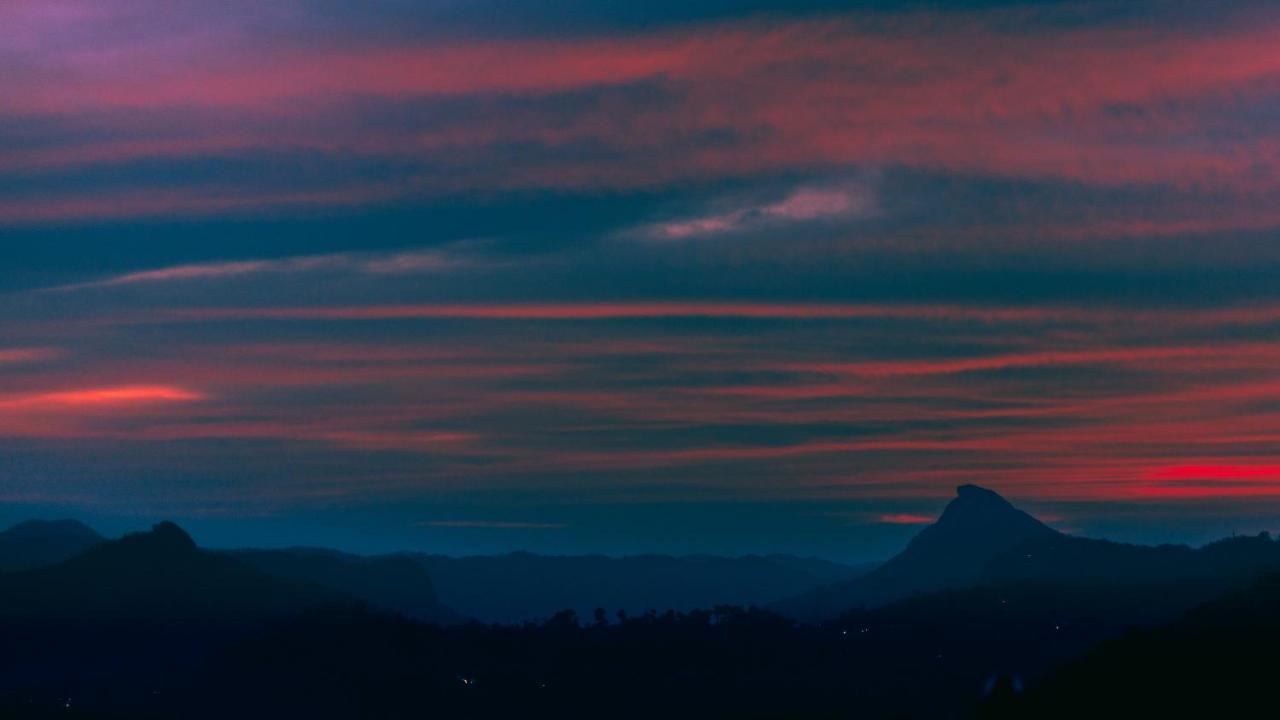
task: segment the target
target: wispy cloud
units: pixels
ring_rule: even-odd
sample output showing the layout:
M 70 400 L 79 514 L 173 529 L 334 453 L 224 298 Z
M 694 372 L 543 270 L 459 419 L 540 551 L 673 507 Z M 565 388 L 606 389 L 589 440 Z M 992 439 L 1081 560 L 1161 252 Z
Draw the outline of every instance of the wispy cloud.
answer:
M 467 266 L 470 261 L 454 253 L 442 250 L 416 250 L 387 254 L 343 253 L 285 258 L 184 264 L 126 273 L 91 281 L 48 288 L 44 292 L 66 292 L 98 288 L 242 278 L 250 276 L 273 274 L 281 275 L 328 272 L 373 275 L 404 275 L 436 272 Z
M 933 523 L 937 518 L 933 516 L 916 513 L 896 512 L 852 511 L 847 512 L 838 511 L 834 512 L 820 513 L 825 517 L 843 518 L 854 524 L 924 525 Z
M 196 391 L 180 387 L 165 385 L 132 385 L 128 386 L 103 387 L 6 396 L 0 396 L 0 409 L 30 409 L 34 410 L 71 409 L 83 407 L 129 405 L 143 403 L 172 402 L 187 402 L 205 399 L 205 395 Z
M 885 319 L 978 322 L 1042 322 L 1105 319 L 1106 312 L 1064 307 L 1039 307 L 830 303 L 726 302 L 612 302 L 382 305 L 206 308 L 166 312 L 161 317 L 162 321 L 284 320 L 470 319 L 475 320 L 593 320 L 687 318 L 713 318 L 822 320 Z
M 0 348 L 0 365 L 12 365 L 39 362 L 56 357 L 61 353 L 57 349 L 45 347 L 35 347 L 33 348 Z
M 910 525 L 930 524 L 934 522 L 935 518 L 923 515 L 906 513 L 886 513 L 876 516 L 876 520 L 881 523 L 887 524 Z
M 848 220 L 871 216 L 879 211 L 875 187 L 865 181 L 833 186 L 810 186 L 793 189 L 783 197 L 769 202 L 735 202 L 733 207 L 724 208 L 728 203 L 721 203 L 722 209 L 701 215 L 647 225 L 636 231 L 640 236 L 666 240 L 680 240 L 763 229 L 787 224 L 841 219 Z
M 41 178 L 53 168 L 78 181 L 39 199 L 24 195 L 0 198 L 0 223 L 39 224 L 88 219 L 240 213 L 319 206 L 346 207 L 411 199 L 438 192 L 507 188 L 629 188 L 833 167 L 903 167 L 967 175 L 1066 180 L 1110 187 L 1138 184 L 1259 191 L 1272 203 L 1280 150 L 1265 129 L 1280 59 L 1274 51 L 1275 14 L 1227 11 L 1213 32 L 1161 23 L 1039 23 L 1045 8 L 1024 15 L 993 9 L 866 16 L 857 12 L 765 22 L 745 17 L 614 34 L 407 38 L 383 16 L 360 20 L 402 41 L 369 43 L 348 22 L 299 38 L 295 22 L 265 32 L 256 13 L 251 23 L 225 12 L 196 38 L 173 43 L 170 24 L 201 27 L 172 4 L 112 24 L 84 26 L 101 3 L 72 2 L 75 12 L 37 13 L 0 4 L 0 21 L 13 41 L 0 50 L 12 72 L 0 113 L 32 124 L 38 143 L 21 134 L 0 156 L 4 169 Z M 273 171 L 210 193 L 208 167 L 182 175 L 187 162 L 256 155 Z M 125 169 L 140 161 L 172 163 L 175 171 L 125 194 L 92 181 L 102 166 Z M 820 188 L 793 199 L 759 204 L 753 216 L 786 217 L 828 212 L 841 198 Z M 670 224 L 666 231 L 686 237 L 739 227 L 754 211 L 729 209 Z M 335 168 L 318 179 L 307 161 L 282 170 L 278 155 L 295 151 L 324 158 Z M 378 100 L 401 122 L 371 121 L 369 112 L 352 111 L 353 98 Z M 412 167 L 402 174 L 367 172 L 370 163 Z M 1116 220 L 1129 226 L 1153 216 L 1132 214 Z M 566 96 L 592 98 L 566 111 Z M 283 16 L 330 17 L 303 10 Z

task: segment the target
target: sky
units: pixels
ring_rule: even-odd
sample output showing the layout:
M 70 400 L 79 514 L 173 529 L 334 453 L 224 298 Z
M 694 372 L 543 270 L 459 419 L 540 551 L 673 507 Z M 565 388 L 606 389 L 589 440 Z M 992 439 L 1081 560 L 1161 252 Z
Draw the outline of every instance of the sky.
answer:
M 966 482 L 989 486 L 1063 530 L 1139 542 L 1200 542 L 1231 533 L 1280 529 L 1280 17 L 1271 2 L 824 1 L 339 0 L 0 0 L 0 521 L 74 515 L 112 534 L 172 518 L 212 546 L 322 544 L 358 551 L 802 554 L 854 561 L 891 555 Z

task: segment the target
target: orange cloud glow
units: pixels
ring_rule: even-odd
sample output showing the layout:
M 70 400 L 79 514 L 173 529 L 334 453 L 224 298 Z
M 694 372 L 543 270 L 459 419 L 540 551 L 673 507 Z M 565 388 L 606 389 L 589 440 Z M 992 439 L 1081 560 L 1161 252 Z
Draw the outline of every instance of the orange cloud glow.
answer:
M 33 394 L 0 396 L 0 409 L 47 410 L 124 406 L 149 403 L 187 402 L 202 400 L 207 396 L 202 393 L 176 386 L 160 385 L 132 385 L 122 386 L 61 391 Z

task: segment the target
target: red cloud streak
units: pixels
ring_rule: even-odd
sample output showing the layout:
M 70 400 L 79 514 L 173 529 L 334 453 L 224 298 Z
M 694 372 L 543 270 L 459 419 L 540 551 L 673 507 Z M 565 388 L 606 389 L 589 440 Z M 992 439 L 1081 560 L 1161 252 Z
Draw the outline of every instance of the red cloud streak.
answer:
M 60 167 L 138 159 L 297 149 L 370 158 L 415 158 L 426 167 L 440 164 L 439 153 L 532 143 L 552 149 L 582 142 L 610 149 L 599 158 L 503 161 L 500 167 L 470 170 L 441 185 L 339 179 L 340 186 L 311 191 L 153 188 L 125 198 L 83 193 L 59 198 L 0 202 L 0 222 L 41 222 L 65 218 L 235 211 L 303 204 L 360 204 L 467 187 L 628 187 L 828 165 L 893 166 L 1027 178 L 1054 178 L 1108 185 L 1136 183 L 1223 188 L 1275 196 L 1280 142 L 1243 125 L 1223 133 L 1224 109 L 1267 102 L 1280 72 L 1276 22 L 1266 16 L 1226 23 L 1214 33 L 1110 26 L 1018 29 L 1009 14 L 948 13 L 946 24 L 927 14 L 903 15 L 872 25 L 855 16 L 768 23 L 740 21 L 639 34 L 552 39 L 466 40 L 373 47 L 332 36 L 327 44 L 288 45 L 228 30 L 224 47 L 175 43 L 131 51 L 104 39 L 110 51 L 32 56 L 21 74 L 10 71 L 0 109 L 4 115 L 107 122 L 114 112 L 129 109 L 134 138 L 83 141 L 16 153 L 3 162 L 12 170 Z M 377 97 L 392 103 L 444 97 L 544 97 L 638 84 L 660 85 L 673 99 L 659 107 L 622 98 L 564 114 L 535 109 L 487 113 L 425 128 L 364 127 L 343 109 L 355 98 Z M 1171 226 L 1123 216 L 1106 221 L 1122 231 L 1165 233 L 1216 227 L 1208 217 L 1186 218 Z M 173 137 L 172 112 L 221 113 L 228 123 L 192 123 L 186 136 Z M 699 143 L 693 139 L 714 133 L 753 138 L 749 143 Z

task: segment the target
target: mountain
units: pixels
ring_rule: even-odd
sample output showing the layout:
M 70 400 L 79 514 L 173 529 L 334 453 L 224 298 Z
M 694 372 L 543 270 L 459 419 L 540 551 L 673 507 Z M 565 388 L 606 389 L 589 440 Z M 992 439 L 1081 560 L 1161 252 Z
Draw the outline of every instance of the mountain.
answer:
M 364 602 L 372 609 L 393 613 L 417 620 L 444 624 L 461 622 L 464 618 L 441 604 L 431 577 L 422 564 L 406 556 L 387 556 L 363 557 L 325 549 L 298 548 L 277 550 L 233 550 L 228 555 L 271 576 L 315 585 L 343 593 Z
M 251 621 L 311 607 L 354 604 L 350 597 L 312 585 L 273 578 L 235 559 L 199 549 L 189 535 L 174 523 L 161 522 L 147 532 L 134 533 L 117 540 L 104 542 L 64 562 L 0 576 L 0 622 L 28 619 L 42 621 L 106 622 Z
M 895 600 L 952 587 L 963 587 L 979 582 L 993 559 L 1005 556 L 1029 543 L 1054 541 L 1062 535 L 1009 503 L 995 492 L 973 485 L 962 485 L 937 521 L 917 534 L 903 551 L 864 576 L 819 588 L 779 603 L 777 608 L 788 615 L 808 620 L 829 619 L 849 609 L 883 605 Z
M 0 572 L 20 571 L 54 563 L 71 558 L 101 543 L 103 539 L 97 532 L 80 522 L 69 520 L 31 520 L 17 524 L 0 533 Z
M 49 692 L 61 697 L 98 696 L 98 702 L 109 703 L 127 717 L 147 716 L 159 690 L 170 691 L 206 658 L 271 621 L 324 609 L 359 607 L 355 600 L 324 588 L 273 578 L 229 557 L 202 551 L 179 526 L 166 522 L 155 525 L 152 530 L 101 543 L 66 561 L 22 572 L 0 573 L 0 693 Z
M 207 552 L 171 522 L 97 546 L 71 559 L 32 570 L 0 574 L 0 717 L 264 718 L 269 717 L 598 717 L 603 707 L 611 717 L 953 717 L 976 706 L 979 717 L 1244 716 L 1240 706 L 1223 712 L 1223 698 L 1265 701 L 1273 649 L 1280 640 L 1280 575 L 1250 584 L 1280 564 L 1280 544 L 1266 535 L 1232 538 L 1200 547 L 1127 545 L 1057 534 L 988 491 L 966 486 L 939 519 L 886 566 L 865 575 L 862 599 L 909 591 L 910 597 L 863 603 L 822 624 L 792 622 L 767 610 L 726 607 L 648 614 L 635 597 L 659 603 L 770 592 L 777 577 L 803 582 L 856 571 L 827 563 L 780 557 L 550 558 L 519 553 L 493 558 L 361 557 L 323 550 Z M 457 596 L 494 615 L 568 608 L 543 622 L 513 625 L 422 623 L 404 610 L 435 606 Z M 596 605 L 629 613 L 602 623 L 589 617 Z M 456 573 L 436 583 L 426 569 L 432 560 Z M 371 613 L 365 604 L 397 612 Z
M 678 557 L 653 555 L 623 557 L 589 556 L 547 556 L 521 552 L 494 556 L 450 557 L 435 555 L 412 555 L 428 572 L 444 605 L 468 616 L 490 623 L 516 623 L 545 620 L 561 610 L 572 609 L 581 617 L 590 617 L 598 607 L 612 615 L 619 611 L 634 615 L 651 611 L 684 611 L 721 605 L 762 606 L 811 589 L 866 573 L 872 566 L 851 566 L 820 560 L 778 555 L 729 558 L 703 555 Z

